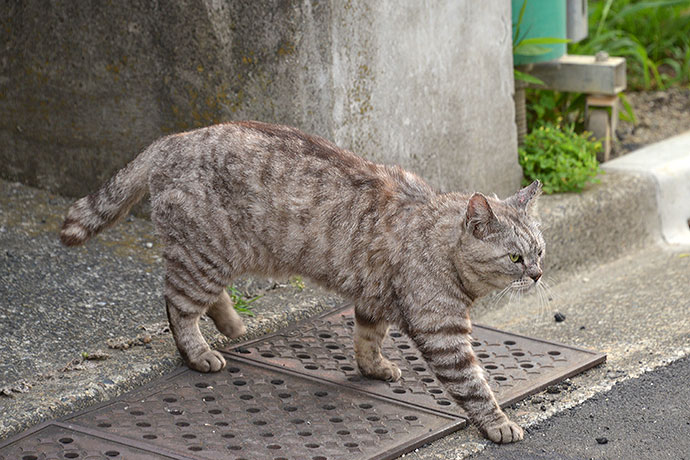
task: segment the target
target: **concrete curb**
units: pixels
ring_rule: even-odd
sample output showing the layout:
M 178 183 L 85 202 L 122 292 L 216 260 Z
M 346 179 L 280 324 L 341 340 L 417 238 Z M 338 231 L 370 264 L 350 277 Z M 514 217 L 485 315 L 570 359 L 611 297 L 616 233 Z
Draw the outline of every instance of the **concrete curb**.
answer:
M 670 244 L 690 245 L 690 131 L 648 146 L 603 165 L 605 170 L 640 174 L 652 180 L 655 185 L 656 204 L 659 212 L 661 232 L 665 241 Z

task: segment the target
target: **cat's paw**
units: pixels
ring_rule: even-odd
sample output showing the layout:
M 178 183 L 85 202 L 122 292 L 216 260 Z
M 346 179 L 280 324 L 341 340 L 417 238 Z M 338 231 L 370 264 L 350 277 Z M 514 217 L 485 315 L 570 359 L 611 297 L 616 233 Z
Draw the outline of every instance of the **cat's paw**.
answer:
M 236 324 L 232 332 L 228 335 L 227 336 L 232 339 L 235 339 L 240 337 L 246 334 L 247 330 L 246 326 L 242 323 L 241 323 L 237 325 Z
M 397 381 L 401 376 L 401 372 L 398 366 L 386 359 L 380 361 L 367 363 L 357 363 L 361 373 L 367 377 L 392 382 Z
M 480 428 L 486 438 L 496 443 L 507 443 L 516 442 L 522 440 L 524 436 L 523 430 L 520 426 L 504 417 L 502 421 Z
M 239 338 L 245 334 L 247 330 L 245 325 L 240 321 L 236 322 L 220 324 L 216 322 L 217 329 L 228 338 L 233 339 Z
M 205 373 L 219 371 L 225 367 L 226 362 L 221 353 L 213 350 L 208 350 L 193 359 L 190 359 L 188 363 L 189 367 L 197 371 Z

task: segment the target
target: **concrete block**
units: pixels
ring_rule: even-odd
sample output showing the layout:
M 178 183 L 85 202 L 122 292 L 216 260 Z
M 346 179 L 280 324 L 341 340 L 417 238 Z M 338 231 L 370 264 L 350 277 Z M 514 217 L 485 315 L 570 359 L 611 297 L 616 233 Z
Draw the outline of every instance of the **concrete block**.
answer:
M 602 59 L 596 56 L 578 55 L 566 55 L 551 61 L 533 64 L 529 69 L 530 74 L 542 80 L 546 85 L 535 85 L 534 88 L 547 89 L 568 92 L 578 92 L 592 94 L 616 95 L 626 88 L 626 70 L 625 58 L 619 57 L 610 57 L 606 55 Z
M 0 7 L 0 143 L 0 176 L 77 197 L 89 193 L 154 140 L 162 135 L 231 120 L 252 119 L 291 125 L 325 137 L 374 161 L 402 164 L 442 190 L 478 190 L 506 195 L 518 189 L 522 173 L 517 162 L 514 121 L 510 5 L 505 2 L 477 3 L 471 0 L 424 2 L 370 1 L 329 2 L 264 0 L 223 2 L 186 0 L 98 2 L 4 2 Z

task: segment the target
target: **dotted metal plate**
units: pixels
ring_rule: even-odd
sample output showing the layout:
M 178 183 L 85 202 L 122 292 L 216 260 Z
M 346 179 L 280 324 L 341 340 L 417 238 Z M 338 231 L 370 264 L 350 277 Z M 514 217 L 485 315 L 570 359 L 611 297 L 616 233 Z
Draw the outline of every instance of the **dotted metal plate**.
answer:
M 180 457 L 174 456 L 168 456 L 155 450 L 146 450 L 97 436 L 92 433 L 85 433 L 71 429 L 60 424 L 49 424 L 23 434 L 9 443 L 0 450 L 0 460 L 56 460 L 61 459 L 100 460 L 105 459 L 126 460 L 176 459 Z
M 461 409 L 446 393 L 431 371 L 414 344 L 407 336 L 392 328 L 383 345 L 383 354 L 400 367 L 402 374 L 400 381 L 390 383 L 362 377 L 358 371 L 353 348 L 354 312 L 352 307 L 345 307 L 283 331 L 228 349 L 230 354 L 274 366 L 281 369 L 288 369 L 363 391 L 450 414 L 462 414 Z M 606 355 L 569 346 L 518 335 L 474 324 L 473 331 L 475 353 L 490 376 L 490 384 L 500 404 L 504 407 L 604 361 Z
M 48 422 L 0 444 L 0 460 L 78 459 L 259 459 L 282 460 L 391 459 L 466 425 L 460 409 L 446 394 L 411 341 L 394 329 L 384 344 L 384 354 L 402 368 L 402 378 L 397 382 L 389 383 L 361 377 L 355 363 L 352 342 L 354 324 L 352 308 L 341 308 L 277 333 L 225 350 L 228 366 L 219 373 L 203 374 L 183 368 L 119 398 L 54 422 Z M 503 406 L 604 361 L 605 355 L 475 325 L 473 346 L 480 360 L 489 373 L 491 385 Z
M 0 449 L 0 456 L 16 459 L 15 452 L 25 452 L 38 458 L 108 458 L 108 453 L 119 452 L 120 458 L 160 458 L 155 456 L 141 457 L 110 445 L 115 440 L 154 452 L 167 451 L 175 458 L 212 459 L 309 459 L 313 460 L 380 459 L 394 458 L 418 446 L 465 426 L 466 420 L 437 413 L 289 372 L 280 372 L 265 366 L 239 359 L 229 359 L 227 368 L 216 374 L 203 374 L 185 369 L 114 401 L 63 419 L 62 424 L 74 430 L 91 430 L 94 439 L 87 439 L 93 447 L 75 449 L 82 439 L 72 434 L 54 433 L 55 424 L 44 428 L 52 433 L 47 438 L 39 433 L 28 437 Z M 46 441 L 56 456 L 41 457 L 37 452 L 43 452 Z

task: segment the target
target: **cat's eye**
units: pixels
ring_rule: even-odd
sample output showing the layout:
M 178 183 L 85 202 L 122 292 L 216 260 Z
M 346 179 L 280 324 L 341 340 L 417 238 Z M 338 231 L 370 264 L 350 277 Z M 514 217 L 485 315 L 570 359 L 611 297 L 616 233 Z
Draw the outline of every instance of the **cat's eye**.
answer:
M 523 259 L 521 255 L 517 254 L 509 254 L 510 261 L 514 263 L 517 263 L 522 262 Z

